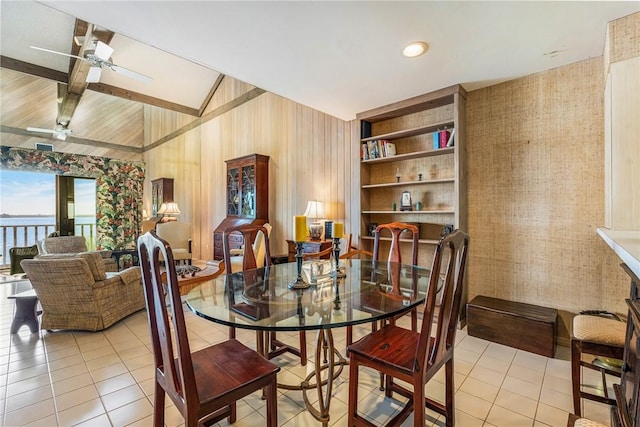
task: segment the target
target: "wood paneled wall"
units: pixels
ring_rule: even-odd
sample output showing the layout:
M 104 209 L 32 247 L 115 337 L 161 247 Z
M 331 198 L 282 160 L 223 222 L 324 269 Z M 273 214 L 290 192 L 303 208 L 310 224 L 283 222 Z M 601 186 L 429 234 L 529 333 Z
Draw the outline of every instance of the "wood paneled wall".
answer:
M 269 218 L 273 226 L 271 248 L 272 254 L 287 253 L 286 241 L 292 234 L 292 217 L 304 212 L 308 200 L 316 199 L 324 201 L 328 219 L 345 221 L 345 232 L 354 231 L 358 223 L 358 216 L 352 227 L 353 205 L 359 198 L 359 186 L 354 180 L 357 174 L 352 170 L 359 165 L 353 158 L 359 159 L 356 144 L 351 144 L 352 124 L 304 106 L 274 94 L 266 93 L 208 121 L 202 120 L 201 125 L 179 137 L 146 152 L 144 156 L 148 166 L 148 180 L 163 177 L 174 177 L 174 197 L 183 212 L 178 220 L 193 223 L 194 258 L 212 259 L 212 231 L 225 216 L 226 160 L 252 153 L 270 155 L 269 180 Z M 157 113 L 148 108 L 145 119 L 151 128 L 145 146 L 152 144 L 154 140 L 176 130 L 181 125 L 176 113 Z M 249 92 L 254 87 L 226 76 L 204 115 Z M 145 205 L 150 203 L 150 194 L 145 193 Z
M 618 265 L 619 261 L 596 234 L 596 229 L 604 222 L 603 183 L 603 58 L 595 58 L 468 93 L 467 111 L 469 231 L 472 240 L 469 259 L 469 298 L 480 294 L 557 308 L 574 312 L 584 309 L 605 309 L 624 313 L 624 297 L 629 293 L 627 281 Z

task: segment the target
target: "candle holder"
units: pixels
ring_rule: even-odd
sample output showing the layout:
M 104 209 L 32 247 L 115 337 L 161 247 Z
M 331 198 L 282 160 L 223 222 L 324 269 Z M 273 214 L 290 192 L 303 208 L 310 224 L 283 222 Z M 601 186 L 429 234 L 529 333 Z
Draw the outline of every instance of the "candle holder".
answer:
M 295 255 L 297 267 L 297 276 L 296 280 L 288 285 L 288 288 L 293 290 L 306 289 L 311 285 L 305 282 L 302 276 L 302 266 L 303 254 L 302 256 L 303 248 L 303 242 L 295 242 L 296 248 L 296 253 Z
M 333 241 L 333 247 L 335 263 L 335 276 L 337 279 L 346 277 L 346 274 L 340 271 L 339 266 L 340 241 L 340 238 L 334 238 Z

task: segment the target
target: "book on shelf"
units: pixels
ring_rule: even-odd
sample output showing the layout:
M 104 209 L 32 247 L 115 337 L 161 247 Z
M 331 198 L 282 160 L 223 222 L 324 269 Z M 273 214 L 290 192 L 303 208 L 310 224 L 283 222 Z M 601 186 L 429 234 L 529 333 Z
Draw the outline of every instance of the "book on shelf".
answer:
M 440 131 L 438 130 L 432 134 L 433 140 L 433 149 L 436 150 L 439 148 L 439 133 Z
M 451 132 L 448 139 L 446 146 L 447 147 L 453 147 L 454 145 L 454 143 L 455 127 Z
M 446 148 L 450 133 L 447 129 L 446 129 L 439 131 L 439 148 Z
M 369 152 L 368 147 L 366 142 L 363 142 L 361 145 L 361 159 L 364 160 L 369 160 Z
M 395 144 L 385 139 L 381 139 L 377 140 L 362 142 L 361 147 L 361 160 L 369 160 L 388 157 L 396 155 L 396 148 Z
M 395 156 L 396 154 L 396 148 L 395 143 L 389 142 L 391 141 L 386 141 L 385 148 L 386 146 L 386 154 L 388 157 Z
M 367 143 L 369 151 L 369 159 L 374 159 L 378 158 L 377 147 L 377 142 L 374 140 L 370 141 L 367 142 Z

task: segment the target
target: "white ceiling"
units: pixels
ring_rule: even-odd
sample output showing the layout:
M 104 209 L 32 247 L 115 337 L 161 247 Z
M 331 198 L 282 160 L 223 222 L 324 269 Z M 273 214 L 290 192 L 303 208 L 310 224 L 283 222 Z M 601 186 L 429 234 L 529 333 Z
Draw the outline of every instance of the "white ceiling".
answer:
M 589 58 L 602 55 L 607 22 L 640 11 L 639 1 L 534 2 L 438 1 L 391 2 L 243 1 L 56 1 L 41 2 L 71 15 L 102 26 L 118 34 L 112 46 L 123 36 L 189 60 L 345 120 L 353 119 L 358 112 L 458 83 L 471 90 Z M 184 69 L 166 79 L 160 77 L 173 71 L 170 59 L 147 47 L 147 53 L 133 52 L 130 57 L 117 57 L 124 49 L 116 48 L 113 62 L 163 81 L 159 88 L 167 94 L 158 97 L 167 99 L 173 85 L 186 84 L 190 89 L 207 80 Z M 58 34 L 69 30 L 54 19 L 36 23 L 23 18 L 16 20 L 33 37 L 40 34 L 53 44 L 61 37 L 68 48 L 68 40 Z M 424 40 L 431 46 L 427 54 L 413 59 L 403 58 L 401 51 L 406 42 Z M 2 55 L 13 57 L 5 48 L 5 10 L 9 2 L 2 0 Z

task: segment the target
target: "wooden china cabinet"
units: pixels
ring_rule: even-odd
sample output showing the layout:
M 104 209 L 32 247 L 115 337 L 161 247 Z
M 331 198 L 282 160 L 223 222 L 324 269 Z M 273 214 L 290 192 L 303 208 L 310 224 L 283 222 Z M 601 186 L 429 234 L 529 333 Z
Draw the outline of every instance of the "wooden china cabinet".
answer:
M 159 218 L 158 212 L 162 204 L 168 202 L 172 202 L 174 195 L 173 196 L 174 178 L 159 178 L 151 181 L 152 189 L 152 195 L 151 216 L 154 218 Z
M 268 180 L 269 156 L 257 154 L 249 155 L 225 161 L 227 165 L 226 194 L 227 217 L 216 227 L 213 233 L 213 255 L 215 260 L 223 260 L 223 244 L 222 233 L 228 227 L 251 223 L 261 225 L 268 222 Z M 243 243 L 240 235 L 230 238 L 232 248 L 240 247 Z

